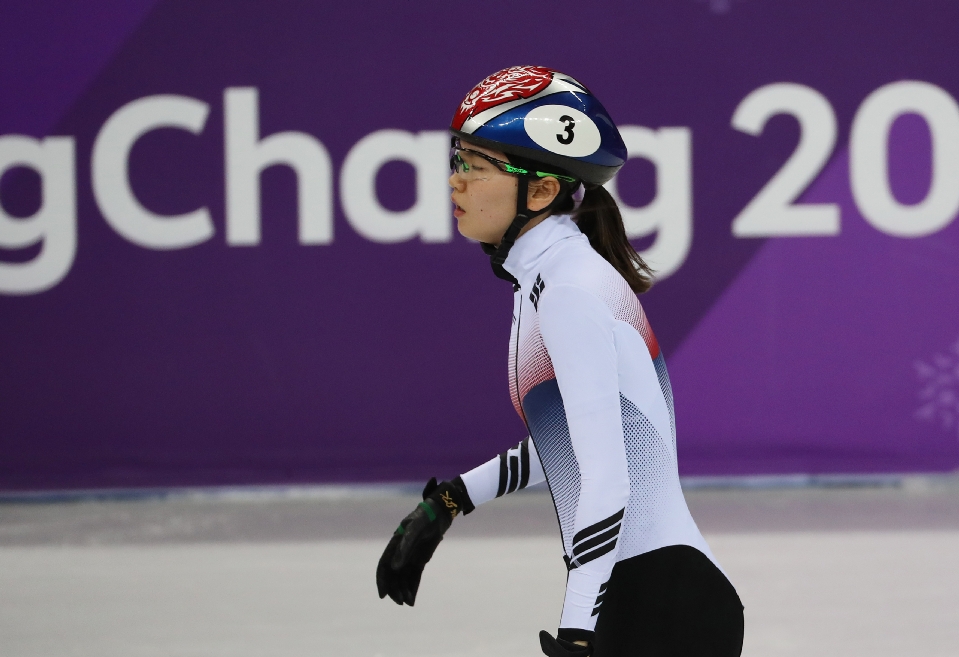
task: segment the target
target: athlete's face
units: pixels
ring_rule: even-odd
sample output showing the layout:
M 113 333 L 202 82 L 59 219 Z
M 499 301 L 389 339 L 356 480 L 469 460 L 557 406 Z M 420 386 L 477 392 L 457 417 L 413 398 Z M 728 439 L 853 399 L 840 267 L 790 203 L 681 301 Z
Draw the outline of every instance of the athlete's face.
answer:
M 466 151 L 460 153 L 469 171 L 455 172 L 450 176 L 449 183 L 452 189 L 451 199 L 455 205 L 453 215 L 457 219 L 459 232 L 465 236 L 485 243 L 498 244 L 516 214 L 516 200 L 518 181 L 516 177 L 501 170 L 494 164 L 473 153 Z M 464 142 L 462 147 L 480 152 L 502 161 L 509 161 L 504 153 Z
M 453 214 L 457 218 L 459 231 L 465 236 L 485 243 L 499 244 L 503 235 L 516 215 L 516 197 L 518 189 L 518 180 L 515 175 L 505 172 L 494 163 L 471 151 L 477 151 L 500 161 L 509 162 L 504 153 L 466 142 L 460 142 L 464 150 L 458 152 L 463 161 L 461 170 L 452 174 L 448 182 L 453 189 L 451 197 L 455 206 Z M 562 190 L 556 178 L 548 176 L 529 180 L 526 206 L 534 213 L 546 208 Z M 547 217 L 549 212 L 533 218 L 522 230 L 520 236 Z

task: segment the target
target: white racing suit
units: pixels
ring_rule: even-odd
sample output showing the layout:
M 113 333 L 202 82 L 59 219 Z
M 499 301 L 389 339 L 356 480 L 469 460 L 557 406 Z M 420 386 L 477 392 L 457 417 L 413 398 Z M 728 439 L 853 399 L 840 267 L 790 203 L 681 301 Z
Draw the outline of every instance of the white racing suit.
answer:
M 510 344 L 509 376 L 512 401 L 529 429 L 529 438 L 490 461 L 461 476 L 474 506 L 546 479 L 556 509 L 569 574 L 560 627 L 593 631 L 610 574 L 615 563 L 668 545 L 689 545 L 716 562 L 689 512 L 679 483 L 671 387 L 662 354 L 636 295 L 615 269 L 598 254 L 568 216 L 548 217 L 517 240 L 503 266 L 517 279 Z

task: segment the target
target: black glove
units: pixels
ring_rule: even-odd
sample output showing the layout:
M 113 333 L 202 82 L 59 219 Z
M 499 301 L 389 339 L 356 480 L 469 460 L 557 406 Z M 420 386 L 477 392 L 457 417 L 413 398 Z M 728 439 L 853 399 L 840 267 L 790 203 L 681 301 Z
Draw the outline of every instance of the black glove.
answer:
M 554 638 L 546 631 L 544 630 L 539 633 L 540 642 L 543 653 L 549 657 L 589 657 L 592 653 L 591 646 L 582 646 L 561 638 Z
M 461 511 L 468 513 L 474 509 L 460 477 L 451 482 L 445 481 L 439 484 L 434 476 L 426 485 L 423 492 L 423 501 L 407 516 L 402 520 L 388 544 L 378 564 L 376 575 L 378 592 L 381 599 L 388 595 L 395 603 L 413 606 L 423 570 L 457 514 Z

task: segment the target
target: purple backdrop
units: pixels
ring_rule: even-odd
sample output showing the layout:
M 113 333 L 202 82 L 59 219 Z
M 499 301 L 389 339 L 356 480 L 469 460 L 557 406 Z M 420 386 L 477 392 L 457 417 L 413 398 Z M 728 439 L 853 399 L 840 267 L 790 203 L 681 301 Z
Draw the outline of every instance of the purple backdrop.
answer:
M 466 90 L 495 69 L 519 63 L 545 64 L 588 83 L 620 125 L 687 128 L 691 137 L 692 243 L 678 270 L 642 298 L 668 362 L 675 392 L 681 471 L 685 474 L 947 471 L 959 467 L 959 225 L 949 217 L 921 236 L 902 237 L 866 218 L 851 187 L 851 126 L 865 98 L 891 82 L 916 79 L 959 98 L 959 6 L 951 2 L 902 3 L 735 0 L 529 4 L 385 3 L 109 1 L 93 9 L 46 0 L 3 10 L 0 26 L 0 135 L 63 136 L 75 139 L 77 253 L 64 278 L 46 291 L 0 295 L 0 489 L 421 479 L 454 474 L 495 454 L 525 435 L 508 399 L 505 368 L 512 290 L 491 275 L 483 254 L 464 238 L 376 243 L 360 234 L 344 212 L 340 170 L 353 145 L 376 130 L 442 131 Z M 330 152 L 335 213 L 332 243 L 304 245 L 297 239 L 297 179 L 289 167 L 269 167 L 262 175 L 262 240 L 255 246 L 230 245 L 225 236 L 224 90 L 257 87 L 260 137 L 291 130 L 311 134 Z M 731 222 L 790 158 L 802 135 L 796 119 L 777 114 L 757 137 L 730 126 L 737 107 L 752 91 L 784 81 L 817 90 L 836 113 L 836 148 L 797 202 L 839 205 L 838 235 L 734 237 Z M 210 111 L 199 134 L 168 127 L 148 132 L 135 142 L 128 163 L 130 185 L 142 205 L 164 216 L 208 208 L 216 234 L 193 247 L 160 250 L 132 244 L 107 223 L 91 187 L 92 148 L 106 121 L 129 102 L 159 94 L 175 94 L 207 103 Z M 938 135 L 913 111 L 895 120 L 888 136 L 888 185 L 900 204 L 921 205 L 940 174 L 942 190 L 959 186 L 949 154 L 959 151 L 948 106 Z M 0 180 L 1 232 L 39 211 L 42 178 L 22 167 L 10 167 Z M 417 202 L 416 173 L 411 165 L 392 161 L 376 175 L 377 196 L 384 207 L 400 212 Z M 641 207 L 656 195 L 658 171 L 638 158 L 626 165 L 617 184 L 624 202 Z M 40 256 L 41 245 L 0 249 L 0 263 L 26 263 Z

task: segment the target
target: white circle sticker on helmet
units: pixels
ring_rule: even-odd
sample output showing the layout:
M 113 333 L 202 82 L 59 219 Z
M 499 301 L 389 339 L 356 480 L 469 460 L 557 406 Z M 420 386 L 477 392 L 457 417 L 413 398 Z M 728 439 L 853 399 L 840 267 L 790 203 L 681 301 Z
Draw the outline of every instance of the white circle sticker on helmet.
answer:
M 526 132 L 535 143 L 549 151 L 561 155 L 573 157 L 587 156 L 595 152 L 601 145 L 601 136 L 597 127 L 587 115 L 575 109 L 560 105 L 545 105 L 533 109 L 525 116 L 524 125 Z

